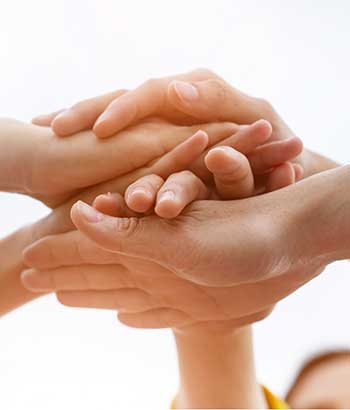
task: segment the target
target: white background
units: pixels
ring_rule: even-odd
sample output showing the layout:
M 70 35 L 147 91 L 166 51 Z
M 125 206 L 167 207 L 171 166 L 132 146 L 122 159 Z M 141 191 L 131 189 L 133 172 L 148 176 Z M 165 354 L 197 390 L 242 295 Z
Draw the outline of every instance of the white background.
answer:
M 342 162 L 346 162 L 349 156 L 350 34 L 350 2 L 346 0 L 253 1 L 205 0 L 150 1 L 119 0 L 0 0 L 0 115 L 29 120 L 33 115 L 69 105 L 79 99 L 121 87 L 133 87 L 148 78 L 189 70 L 200 66 L 212 68 L 237 87 L 255 95 L 268 98 L 307 145 Z M 177 387 L 176 363 L 172 339 L 167 331 L 138 331 L 126 328 L 117 323 L 113 312 L 70 310 L 59 305 L 54 297 L 50 296 L 22 308 L 2 319 L 0 325 L 0 407 L 9 410 L 88 409 L 166 408 Z M 350 345 L 350 330 L 348 324 L 349 264 L 343 261 L 328 268 L 325 274 L 282 303 L 268 320 L 256 326 L 256 347 L 259 378 L 279 393 L 284 393 L 294 373 L 304 358 L 320 349 Z M 1 194 L 0 199 L 0 230 L 2 235 L 23 224 L 34 220 L 48 211 L 43 206 L 25 198 Z

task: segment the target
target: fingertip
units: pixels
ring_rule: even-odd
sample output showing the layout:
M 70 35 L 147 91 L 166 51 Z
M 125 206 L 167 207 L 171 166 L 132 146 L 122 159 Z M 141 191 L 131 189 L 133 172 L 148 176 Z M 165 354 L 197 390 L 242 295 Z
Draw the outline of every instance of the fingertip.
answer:
M 215 173 L 232 172 L 236 167 L 238 163 L 242 161 L 243 155 L 239 152 L 233 148 L 228 146 L 223 146 L 217 147 L 211 149 L 204 158 L 205 164 L 209 171 L 215 174 Z
M 110 122 L 108 118 L 105 119 L 100 117 L 96 122 L 93 127 L 93 129 L 92 129 L 97 138 L 103 139 L 111 137 L 113 134 L 118 132 L 119 130 L 117 126 L 112 127 L 110 126 Z
M 80 119 L 74 111 L 70 109 L 67 109 L 56 116 L 53 120 L 51 126 L 56 135 L 63 137 L 68 136 L 81 131 Z
M 184 206 L 176 201 L 175 193 L 171 191 L 164 191 L 161 195 L 157 200 L 155 208 L 155 212 L 159 217 L 167 219 L 171 219 L 177 217 L 181 212 Z
M 209 142 L 209 137 L 207 133 L 206 132 L 202 130 L 198 130 L 192 137 L 189 138 L 194 139 L 196 139 L 196 143 L 201 145 L 203 148 L 203 150 L 208 146 Z
M 189 82 L 177 80 L 174 80 L 169 83 L 168 88 L 168 93 L 172 95 L 172 98 L 176 96 L 176 100 L 181 103 L 190 104 L 196 102 L 199 98 L 199 94 L 198 90 L 195 85 Z
M 303 178 L 304 174 L 304 168 L 299 164 L 293 164 L 295 175 L 295 180 L 296 182 L 300 181 Z
M 251 126 L 256 134 L 257 133 L 258 133 L 260 137 L 262 142 L 264 142 L 268 140 L 271 136 L 273 130 L 272 126 L 270 122 L 264 119 L 260 119 L 252 124 Z
M 52 291 L 52 284 L 50 275 L 42 274 L 34 269 L 29 269 L 21 272 L 21 281 L 24 287 L 30 291 L 36 293 L 43 293 Z
M 152 207 L 153 203 L 153 194 L 140 187 L 137 187 L 130 192 L 126 192 L 125 199 L 127 205 L 132 211 L 140 213 L 144 213 L 148 211 Z
M 114 100 L 108 107 L 97 119 L 93 127 L 93 131 L 98 138 L 108 138 L 114 135 L 131 124 L 136 119 L 137 113 L 136 105 L 134 103 L 130 95 L 126 93 Z
M 294 141 L 295 151 L 297 152 L 296 156 L 297 155 L 301 154 L 304 148 L 304 145 L 302 140 L 298 137 L 294 137 L 293 139 Z
M 293 165 L 289 162 L 285 162 L 277 167 L 270 173 L 266 186 L 268 192 L 277 191 L 275 190 L 281 189 L 295 183 L 295 173 Z
M 88 224 L 95 224 L 101 222 L 104 218 L 104 214 L 103 214 L 94 208 L 84 202 L 80 200 L 72 206 L 70 216 L 71 214 L 71 219 L 75 226 L 79 229 L 79 227 L 84 227 Z

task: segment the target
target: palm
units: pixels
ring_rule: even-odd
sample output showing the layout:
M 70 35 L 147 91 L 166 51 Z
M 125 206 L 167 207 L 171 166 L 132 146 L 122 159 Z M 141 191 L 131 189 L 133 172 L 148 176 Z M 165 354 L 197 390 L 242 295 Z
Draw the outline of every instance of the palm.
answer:
M 268 279 L 255 283 L 233 286 L 203 286 L 182 278 L 159 264 L 148 260 L 131 257 L 102 250 L 79 232 L 75 231 L 60 236 L 43 239 L 41 247 L 55 249 L 54 253 L 46 252 L 48 259 L 39 267 L 46 271 L 55 287 L 51 290 L 60 292 L 60 299 L 65 303 L 65 295 L 72 292 L 84 290 L 83 300 L 78 297 L 75 305 L 95 307 L 97 298 L 104 300 L 106 291 L 109 299 L 112 295 L 112 300 L 104 307 L 121 309 L 128 316 L 137 316 L 140 312 L 149 311 L 150 316 L 154 312 L 153 324 L 157 327 L 158 309 L 167 309 L 170 323 L 173 315 L 178 318 L 180 313 L 181 320 L 176 320 L 176 328 L 186 331 L 202 329 L 232 328 L 243 323 L 253 322 L 266 316 L 277 302 L 288 295 L 301 285 L 310 274 L 304 271 L 290 271 L 287 275 Z M 121 305 L 118 296 L 123 289 L 135 290 L 131 299 L 124 298 Z M 72 266 L 78 266 L 78 272 Z M 35 250 L 41 252 L 40 247 Z

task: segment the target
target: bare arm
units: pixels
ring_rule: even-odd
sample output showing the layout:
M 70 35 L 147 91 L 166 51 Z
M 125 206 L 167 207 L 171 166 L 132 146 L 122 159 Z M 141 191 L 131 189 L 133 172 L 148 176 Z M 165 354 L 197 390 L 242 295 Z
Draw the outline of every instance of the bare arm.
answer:
M 221 332 L 219 323 L 211 332 L 193 332 L 191 336 L 175 331 L 175 338 L 177 347 L 180 377 L 180 386 L 178 395 L 175 401 L 175 408 L 266 408 L 265 399 L 261 388 L 257 382 L 255 371 L 251 326 Z
M 20 279 L 20 275 L 24 268 L 22 260 L 22 250 L 33 241 L 32 227 L 24 227 L 0 241 L 0 316 L 1 316 L 37 297 L 42 295 L 33 293 L 24 288 Z

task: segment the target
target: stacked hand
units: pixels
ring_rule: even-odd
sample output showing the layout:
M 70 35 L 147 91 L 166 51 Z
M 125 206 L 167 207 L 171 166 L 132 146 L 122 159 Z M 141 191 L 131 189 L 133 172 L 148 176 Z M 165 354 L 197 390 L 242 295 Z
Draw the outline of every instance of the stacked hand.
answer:
M 311 154 L 302 150 L 302 145 L 269 104 L 241 93 L 207 70 L 198 70 L 185 75 L 147 82 L 136 90 L 117 92 L 82 102 L 69 109 L 35 120 L 39 126 L 29 126 L 41 135 L 34 171 L 19 190 L 41 199 L 56 209 L 46 218 L 33 226 L 31 236 L 35 240 L 51 234 L 26 252 L 26 261 L 40 269 L 54 269 L 60 278 L 60 265 L 72 265 L 73 272 L 85 272 L 75 265 L 90 263 L 90 274 L 100 264 L 121 264 L 133 273 L 142 271 L 148 277 L 153 264 L 173 273 L 172 279 L 191 287 L 218 287 L 232 306 L 223 308 L 221 312 L 229 312 L 229 318 L 240 324 L 264 316 L 274 303 L 317 274 L 323 267 L 310 256 L 311 265 L 299 270 L 297 246 L 289 240 L 293 229 L 283 210 L 294 200 L 293 191 L 287 190 L 238 201 L 225 202 L 212 199 L 242 198 L 283 187 L 300 179 L 304 170 L 306 176 L 332 165 L 317 162 Z M 74 222 L 81 232 L 68 232 L 73 228 L 69 215 L 71 207 L 80 198 L 110 216 L 98 216 L 98 223 L 90 224 L 82 217 L 82 207 L 74 207 Z M 44 286 L 37 281 L 38 290 L 77 290 L 68 280 L 65 286 Z M 118 195 L 98 196 L 107 192 L 125 193 L 126 205 Z M 200 123 L 225 120 L 252 126 L 239 126 L 232 123 Z M 80 132 L 68 138 L 60 138 L 48 129 L 49 124 L 60 137 Z M 161 192 L 169 195 L 167 202 L 159 203 Z M 83 131 L 92 127 L 99 137 L 109 139 L 97 140 L 91 131 Z M 173 193 L 181 195 L 175 203 L 171 198 Z M 215 167 L 218 163 L 228 167 L 221 171 Z M 161 116 L 163 121 L 148 117 Z M 218 320 L 220 315 L 207 316 Z M 234 299 L 244 299 L 235 305 Z M 76 305 L 80 303 L 72 293 Z M 98 248 L 87 237 L 98 243 Z M 51 273 L 40 278 L 51 278 Z M 294 193 L 301 198 L 299 189 Z M 66 232 L 62 237 L 53 235 Z M 34 273 L 26 277 L 37 278 Z M 51 258 L 46 251 L 53 252 Z
M 98 247 L 78 231 L 46 238 L 29 248 L 25 254 L 26 263 L 36 268 L 25 272 L 22 277 L 24 284 L 31 290 L 40 292 L 57 291 L 61 302 L 70 306 L 91 307 L 119 310 L 119 319 L 130 326 L 143 327 L 172 327 L 185 332 L 201 329 L 231 329 L 241 324 L 258 320 L 266 316 L 271 310 L 275 301 L 289 293 L 291 288 L 280 286 L 277 298 L 272 300 L 262 295 L 257 299 L 261 285 L 229 286 L 205 286 L 186 279 L 188 267 L 182 274 L 157 261 L 109 252 Z M 154 174 L 142 177 L 128 187 L 125 193 L 125 199 L 119 194 L 100 195 L 94 202 L 94 207 L 107 214 L 122 217 L 131 217 L 136 222 L 141 216 L 139 212 L 155 214 L 168 220 L 175 235 L 178 227 L 188 218 L 186 206 L 199 200 L 223 198 L 227 199 L 252 196 L 256 190 L 254 182 L 255 174 L 246 156 L 229 146 L 220 146 L 206 151 L 204 161 L 207 173 L 211 171 L 215 184 L 206 186 L 202 180 L 191 171 L 185 171 L 172 174 L 166 179 Z M 299 166 L 283 163 L 267 175 L 267 190 L 272 191 L 295 182 L 301 175 Z M 197 151 L 199 146 L 205 149 L 207 137 L 203 132 L 199 132 L 176 149 L 176 156 L 193 159 L 197 154 L 202 160 L 203 154 Z M 265 134 L 267 139 L 271 131 L 266 122 L 260 122 L 243 129 L 236 134 L 242 133 L 246 142 L 258 141 Z M 181 245 L 173 243 L 170 231 L 165 245 L 170 253 L 176 253 Z M 85 209 L 86 205 L 79 203 L 78 208 L 73 208 L 73 221 L 80 227 L 79 208 Z M 88 207 L 87 211 L 97 223 L 102 214 L 93 214 L 93 209 Z M 152 246 L 152 237 L 143 241 L 143 247 Z M 179 264 L 185 262 L 184 255 L 177 255 Z M 268 285 L 276 289 L 279 284 L 269 280 Z M 180 241 L 188 239 L 189 230 L 184 236 Z M 206 206 L 212 202 L 198 202 Z M 176 163 L 175 152 L 171 154 Z M 192 259 L 194 264 L 198 263 L 197 259 Z M 163 250 L 159 243 L 159 253 Z M 273 152 L 270 144 L 267 149 Z

